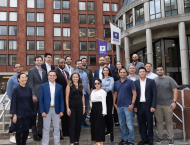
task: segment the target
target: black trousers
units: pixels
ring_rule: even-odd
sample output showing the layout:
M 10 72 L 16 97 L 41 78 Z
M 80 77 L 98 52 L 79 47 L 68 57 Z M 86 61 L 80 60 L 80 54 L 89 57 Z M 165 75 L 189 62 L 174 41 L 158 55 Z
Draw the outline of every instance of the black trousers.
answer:
M 38 113 L 38 119 L 37 128 L 35 124 L 35 126 L 32 126 L 31 130 L 32 129 L 33 136 L 34 135 L 42 134 L 43 122 L 43 118 L 40 112 L 39 105 L 39 101 L 35 102 L 33 102 L 35 115 L 35 121 Z
M 83 107 L 81 102 L 81 105 L 70 105 L 71 115 L 69 117 L 69 132 L 70 142 L 72 143 L 79 142 L 81 127 L 82 120 L 83 114 Z
M 116 109 L 115 108 L 114 106 L 114 121 L 115 123 L 119 123 L 118 114 Z M 117 103 L 117 98 L 116 101 L 115 103 Z
M 63 136 L 69 136 L 69 116 L 67 115 L 67 111 L 65 108 L 65 113 L 64 114 L 61 118 L 61 120 L 62 132 Z
M 26 145 L 27 137 L 28 139 L 29 130 L 26 130 L 21 133 L 16 133 L 16 144 L 19 145 Z M 22 135 L 21 136 L 21 134 L 22 134 Z
M 105 142 L 105 118 L 103 117 L 102 110 L 102 102 L 93 102 L 92 104 L 91 115 L 90 113 L 91 127 L 91 139 L 92 141 L 101 142 Z
M 112 92 L 111 91 L 107 93 L 106 101 L 107 107 L 107 115 L 105 117 L 105 121 L 108 134 L 109 133 L 113 133 L 113 122 L 112 113 L 113 103 L 113 99 Z

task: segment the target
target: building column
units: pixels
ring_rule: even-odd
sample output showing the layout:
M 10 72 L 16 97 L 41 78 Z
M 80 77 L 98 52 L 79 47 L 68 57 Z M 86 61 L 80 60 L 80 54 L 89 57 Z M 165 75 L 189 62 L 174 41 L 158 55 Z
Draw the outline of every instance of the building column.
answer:
M 153 63 L 153 56 L 152 41 L 152 34 L 151 29 L 146 29 L 146 39 L 147 53 L 147 61 L 152 64 L 152 68 L 154 68 Z
M 162 17 L 165 17 L 165 0 L 161 0 L 161 13 Z
M 126 30 L 126 13 L 124 13 L 123 16 L 123 30 Z
M 178 10 L 178 14 L 184 14 L 184 0 L 177 0 Z
M 189 63 L 188 54 L 187 39 L 186 35 L 185 24 L 184 22 L 180 22 L 178 25 L 179 33 L 180 50 L 181 65 L 182 81 L 182 85 L 188 85 L 190 84 L 189 79 Z
M 145 22 L 150 21 L 150 17 L 149 6 L 149 2 L 150 1 L 144 3 L 144 14 Z
M 128 37 L 124 37 L 124 43 L 125 57 L 125 63 L 126 69 L 127 67 L 130 62 L 130 53 L 129 42 L 129 38 Z
M 121 50 L 119 45 L 116 45 L 116 49 L 117 61 L 122 61 L 121 54 Z
M 132 8 L 133 21 L 133 26 L 135 26 L 135 20 L 136 22 L 135 17 L 135 8 Z

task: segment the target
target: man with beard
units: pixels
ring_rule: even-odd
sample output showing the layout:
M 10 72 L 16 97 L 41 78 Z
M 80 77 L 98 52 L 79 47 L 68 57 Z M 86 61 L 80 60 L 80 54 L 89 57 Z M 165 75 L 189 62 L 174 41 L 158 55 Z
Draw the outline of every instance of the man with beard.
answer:
M 135 81 L 141 78 L 139 76 L 135 74 L 136 70 L 135 66 L 132 64 L 130 64 L 129 66 L 128 73 L 129 71 L 129 76 L 128 74 L 127 79 L 131 79 L 131 80 Z
M 56 83 L 60 84 L 62 87 L 63 94 L 64 100 L 64 108 L 65 112 L 67 112 L 66 107 L 66 87 L 68 83 L 69 75 L 70 74 L 66 71 L 65 70 L 65 60 L 62 58 L 58 60 L 58 68 L 54 71 L 56 71 L 57 79 L 56 78 Z M 66 113 L 61 117 L 62 131 L 63 136 L 69 136 L 69 122 L 67 113 Z M 60 133 L 60 137 L 61 141 L 63 139 L 61 134 Z
M 170 145 L 174 145 L 173 136 L 174 138 L 173 127 L 173 119 L 172 121 L 173 115 L 173 111 L 176 107 L 176 103 L 178 95 L 178 91 L 177 88 L 178 86 L 175 80 L 172 78 L 164 75 L 164 70 L 162 66 L 158 67 L 157 66 L 157 71 L 158 77 L 154 79 L 156 83 L 157 91 L 157 105 L 155 113 L 157 124 L 158 138 L 156 142 L 157 144 L 161 144 L 163 137 L 163 118 L 165 121 L 167 130 L 167 134 L 169 142 L 168 144 Z
M 114 75 L 115 67 L 116 66 L 111 65 L 110 62 L 111 61 L 110 56 L 107 55 L 103 58 L 105 58 L 105 63 L 108 68 L 110 68 L 112 75 L 113 76 Z
M 70 56 L 66 56 L 65 58 L 65 62 L 66 64 L 64 70 L 68 72 L 69 74 L 69 78 L 74 71 L 74 69 L 71 65 L 72 61 L 72 59 Z
M 157 77 L 158 77 L 158 75 L 150 71 L 152 71 L 152 64 L 151 63 L 147 63 L 145 64 L 146 72 L 146 77 L 152 79 L 153 79 Z
M 139 73 L 139 69 L 140 67 L 144 67 L 144 63 L 140 62 L 138 62 L 138 55 L 137 54 L 133 54 L 132 58 L 133 62 L 132 63 L 128 64 L 127 69 L 128 70 L 129 70 L 129 68 L 130 64 L 133 64 L 135 66 L 136 70 L 135 74 L 138 75 Z M 128 73 L 129 73 L 130 72 L 128 72 Z

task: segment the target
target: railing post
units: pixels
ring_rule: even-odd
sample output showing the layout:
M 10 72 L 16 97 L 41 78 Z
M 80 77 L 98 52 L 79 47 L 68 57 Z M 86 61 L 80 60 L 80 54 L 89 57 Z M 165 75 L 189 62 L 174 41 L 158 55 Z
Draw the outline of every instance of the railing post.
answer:
M 5 128 L 5 97 L 3 100 L 3 113 L 4 111 L 3 116 L 3 129 L 2 127 L 4 133 Z

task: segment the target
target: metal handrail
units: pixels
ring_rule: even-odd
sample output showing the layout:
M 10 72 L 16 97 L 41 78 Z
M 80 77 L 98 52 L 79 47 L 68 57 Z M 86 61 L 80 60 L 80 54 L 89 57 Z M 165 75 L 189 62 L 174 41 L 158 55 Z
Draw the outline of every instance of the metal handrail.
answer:
M 1 104 L 5 98 L 7 94 L 6 91 L 5 93 L 2 98 L 1 97 L 0 104 Z

